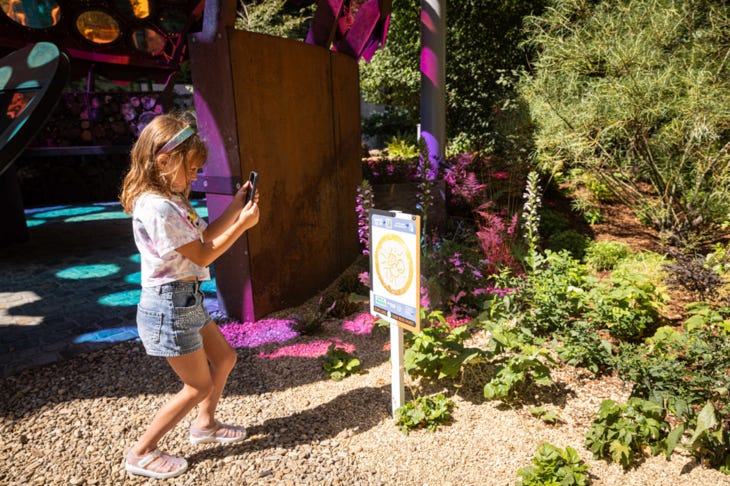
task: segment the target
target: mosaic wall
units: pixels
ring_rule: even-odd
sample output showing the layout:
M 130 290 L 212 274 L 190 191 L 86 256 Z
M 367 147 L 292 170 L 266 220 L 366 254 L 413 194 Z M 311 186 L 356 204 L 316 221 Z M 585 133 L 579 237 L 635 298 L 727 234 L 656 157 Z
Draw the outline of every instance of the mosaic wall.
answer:
M 120 145 L 127 146 L 132 144 L 141 130 L 157 115 L 163 112 L 162 106 L 156 102 L 158 93 L 128 93 L 64 93 L 55 111 L 39 134 L 29 146 L 34 147 L 57 147 L 105 145 Z M 184 95 L 175 94 L 174 109 L 187 110 L 192 109 L 193 102 L 192 94 Z

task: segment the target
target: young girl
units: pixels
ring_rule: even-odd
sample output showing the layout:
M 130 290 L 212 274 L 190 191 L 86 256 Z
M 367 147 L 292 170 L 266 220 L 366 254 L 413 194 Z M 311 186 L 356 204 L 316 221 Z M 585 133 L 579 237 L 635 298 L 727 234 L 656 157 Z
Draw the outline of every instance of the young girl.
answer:
M 188 200 L 191 185 L 207 157 L 207 149 L 185 115 L 158 115 L 142 131 L 131 152 L 131 167 L 125 178 L 120 198 L 125 212 L 133 215 L 133 233 L 141 258 L 141 295 L 137 313 L 138 331 L 147 354 L 164 357 L 183 382 L 182 390 L 159 410 L 140 439 L 126 454 L 125 468 L 129 473 L 161 479 L 179 475 L 187 469 L 187 460 L 160 452 L 157 446 L 161 438 L 199 404 L 199 412 L 190 427 L 190 442 L 195 443 L 232 443 L 245 439 L 245 429 L 218 422 L 215 418 L 217 404 L 237 356 L 209 315 L 204 305 L 199 283 L 210 278 L 208 266 L 222 254 L 248 229 L 257 224 L 259 217 L 258 192 L 251 202 L 243 204 L 250 182 L 243 185 L 222 215 L 208 225 L 198 216 Z

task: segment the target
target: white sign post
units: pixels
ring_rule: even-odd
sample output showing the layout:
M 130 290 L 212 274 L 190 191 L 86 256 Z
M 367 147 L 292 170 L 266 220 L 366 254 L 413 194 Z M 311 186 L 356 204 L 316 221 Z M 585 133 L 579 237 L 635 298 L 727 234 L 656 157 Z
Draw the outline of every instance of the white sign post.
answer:
M 392 414 L 403 405 L 405 395 L 404 386 L 403 349 L 403 328 L 415 332 L 420 331 L 420 217 L 395 211 L 385 211 L 373 209 L 369 212 L 370 224 L 370 273 L 371 277 L 370 306 L 371 313 L 389 322 L 390 326 L 391 359 L 392 371 Z

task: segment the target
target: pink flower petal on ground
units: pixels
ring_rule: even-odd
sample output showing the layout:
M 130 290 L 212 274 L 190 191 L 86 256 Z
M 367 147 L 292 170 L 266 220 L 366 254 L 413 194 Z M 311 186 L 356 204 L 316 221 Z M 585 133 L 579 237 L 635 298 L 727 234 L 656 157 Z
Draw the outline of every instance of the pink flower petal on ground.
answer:
M 371 333 L 376 322 L 377 318 L 368 313 L 361 313 L 352 320 L 347 320 L 343 322 L 342 329 L 356 335 L 366 335 Z
M 300 343 L 282 347 L 271 353 L 259 353 L 258 357 L 262 359 L 274 359 L 282 357 L 291 357 L 318 358 L 326 354 L 330 345 L 334 343 L 339 348 L 349 353 L 355 352 L 355 346 L 349 343 L 346 343 L 336 338 L 329 340 L 320 340 L 307 343 Z
M 297 337 L 300 334 L 292 328 L 295 324 L 294 320 L 271 319 L 265 319 L 255 322 L 245 322 L 241 323 L 233 322 L 224 324 L 220 326 L 221 332 L 232 347 L 237 348 L 252 348 L 271 343 L 281 343 Z

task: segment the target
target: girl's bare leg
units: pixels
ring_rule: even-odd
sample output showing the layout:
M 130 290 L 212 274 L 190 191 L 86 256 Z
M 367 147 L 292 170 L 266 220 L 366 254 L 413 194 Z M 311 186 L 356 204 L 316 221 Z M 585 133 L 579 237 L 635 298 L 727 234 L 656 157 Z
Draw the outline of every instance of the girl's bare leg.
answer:
M 182 380 L 184 384 L 183 388 L 159 410 L 143 435 L 131 450 L 136 456 L 142 456 L 155 449 L 160 439 L 179 422 L 199 403 L 209 397 L 216 387 L 208 363 L 205 350 L 201 349 L 192 353 L 181 356 L 166 358 L 175 372 Z
M 212 380 L 212 386 L 209 392 L 200 404 L 200 408 L 197 417 L 193 423 L 196 428 L 206 430 L 216 427 L 215 413 L 220 397 L 229 375 L 237 360 L 237 355 L 235 351 L 225 339 L 217 325 L 212 322 L 202 328 L 201 333 L 203 337 L 204 350 L 210 365 L 210 373 Z

